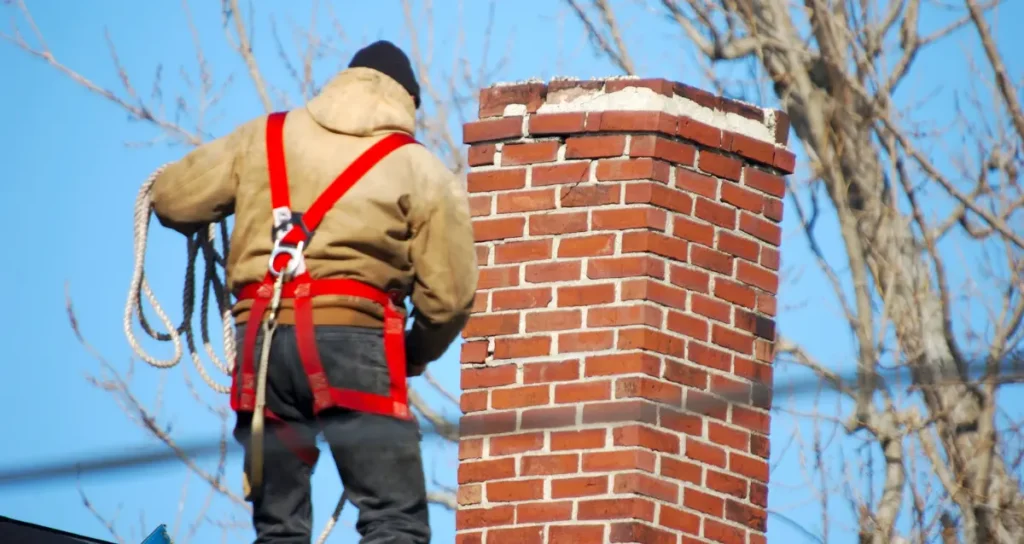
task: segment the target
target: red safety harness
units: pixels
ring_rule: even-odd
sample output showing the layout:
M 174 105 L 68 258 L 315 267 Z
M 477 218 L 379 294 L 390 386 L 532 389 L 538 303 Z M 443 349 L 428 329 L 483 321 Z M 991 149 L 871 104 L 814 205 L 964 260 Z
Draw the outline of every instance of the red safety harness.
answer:
M 274 243 L 267 275 L 262 282 L 245 285 L 238 290 L 237 300 L 252 300 L 252 304 L 243 342 L 241 368 L 234 376 L 231 389 L 231 408 L 237 412 L 253 412 L 255 408 L 256 373 L 254 358 L 257 337 L 266 311 L 270 307 L 279 274 L 286 274 L 280 297 L 293 299 L 294 327 L 299 354 L 313 394 L 315 414 L 333 406 L 409 420 L 412 416 L 408 407 L 406 379 L 404 296 L 398 291 L 386 292 L 368 284 L 348 279 L 314 279 L 306 269 L 302 253 L 325 215 L 350 188 L 380 161 L 393 151 L 405 145 L 417 143 L 410 135 L 397 133 L 389 134 L 374 144 L 341 173 L 304 213 L 293 212 L 291 208 L 283 141 L 283 129 L 286 113 L 280 112 L 268 116 L 266 140 L 270 189 L 274 221 L 272 236 Z M 384 353 L 390 375 L 390 394 L 385 396 L 331 386 L 321 363 L 314 332 L 312 298 L 323 295 L 348 296 L 371 300 L 384 308 Z M 278 433 L 288 442 L 299 440 L 292 428 L 279 425 Z M 314 444 L 312 452 L 303 452 L 302 457 L 314 465 L 316 452 Z M 267 420 L 282 421 L 267 408 Z

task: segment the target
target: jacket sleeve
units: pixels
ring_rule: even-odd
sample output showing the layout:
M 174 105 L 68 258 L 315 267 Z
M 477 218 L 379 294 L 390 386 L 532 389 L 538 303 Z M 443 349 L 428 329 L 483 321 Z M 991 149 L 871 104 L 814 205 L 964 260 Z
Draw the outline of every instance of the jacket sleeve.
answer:
M 468 320 L 474 300 L 478 279 L 478 269 L 467 194 L 460 180 L 432 155 L 433 166 L 422 170 L 431 173 L 427 185 L 433 188 L 434 195 L 421 222 L 412 228 L 411 255 L 416 278 L 411 296 L 413 307 L 413 326 L 407 337 L 407 357 L 409 365 L 424 365 L 438 359 L 458 336 Z
M 193 150 L 180 160 L 168 166 L 153 182 L 150 194 L 153 210 L 162 225 L 186 234 L 192 233 L 203 224 L 219 221 L 233 213 L 238 179 L 237 163 L 245 149 L 255 124 L 254 120 L 238 128 L 230 134 L 204 144 Z

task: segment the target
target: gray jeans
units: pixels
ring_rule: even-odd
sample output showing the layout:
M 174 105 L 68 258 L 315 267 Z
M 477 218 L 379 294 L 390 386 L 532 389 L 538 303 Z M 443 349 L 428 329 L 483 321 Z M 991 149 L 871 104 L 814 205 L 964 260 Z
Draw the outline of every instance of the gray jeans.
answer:
M 293 326 L 280 325 L 274 333 L 267 373 L 267 407 L 285 422 L 305 444 L 315 446 L 316 435 L 322 431 L 330 449 L 349 500 L 360 510 L 356 529 L 362 537 L 360 544 L 428 544 L 431 536 L 418 425 L 415 420 L 403 421 L 391 417 L 340 409 L 330 409 L 314 417 L 312 393 L 298 353 Z M 311 474 L 314 467 L 302 460 L 278 434 L 277 424 L 268 421 L 265 443 L 262 493 L 253 501 L 253 521 L 257 535 L 255 543 L 308 544 L 312 539 Z M 390 381 L 385 360 L 381 330 L 338 326 L 315 327 L 321 361 L 332 386 L 387 395 Z M 251 414 L 238 414 L 235 438 L 248 449 Z M 244 336 L 245 325 L 238 327 L 239 347 Z M 257 359 L 262 340 L 262 331 L 256 345 Z

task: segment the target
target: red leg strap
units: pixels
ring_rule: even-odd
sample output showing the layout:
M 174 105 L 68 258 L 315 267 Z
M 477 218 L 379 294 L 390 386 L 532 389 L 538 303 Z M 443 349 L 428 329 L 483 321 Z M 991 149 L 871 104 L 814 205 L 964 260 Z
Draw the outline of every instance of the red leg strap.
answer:
M 320 359 L 313 325 L 311 292 L 309 278 L 296 279 L 294 305 L 295 329 L 296 341 L 300 357 L 305 371 L 308 377 L 314 400 L 314 412 L 319 412 L 331 406 L 330 386 Z
M 237 378 L 233 382 L 232 400 L 231 404 L 233 410 L 252 411 L 255 407 L 255 388 L 256 376 L 255 363 L 256 341 L 261 328 L 263 315 L 269 305 L 273 289 L 273 285 L 265 282 L 258 287 L 257 298 L 253 299 L 243 341 L 243 346 L 241 367 L 236 374 Z

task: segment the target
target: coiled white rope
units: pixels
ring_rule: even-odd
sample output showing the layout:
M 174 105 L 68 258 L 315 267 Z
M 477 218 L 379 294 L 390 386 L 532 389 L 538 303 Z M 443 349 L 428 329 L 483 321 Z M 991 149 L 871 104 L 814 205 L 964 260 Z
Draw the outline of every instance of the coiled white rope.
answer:
M 205 352 L 218 369 L 228 377 L 233 374 L 236 357 L 234 326 L 229 297 L 225 284 L 218 274 L 217 266 L 226 272 L 226 256 L 229 252 L 229 237 L 226 221 L 209 225 L 188 239 L 186 273 L 183 291 L 183 323 L 176 327 L 158 302 L 145 277 L 144 268 L 149 226 L 152 213 L 150 194 L 152 184 L 168 165 L 165 164 L 152 173 L 142 185 L 137 196 L 134 209 L 134 266 L 123 319 L 125 335 L 135 354 L 154 368 L 167 369 L 176 366 L 180 361 L 185 348 L 182 344 L 183 336 L 195 368 L 205 383 L 218 393 L 230 393 L 230 386 L 221 385 L 209 375 L 196 347 L 192 324 L 195 305 L 195 275 L 196 261 L 201 251 L 204 262 L 204 274 L 200 305 L 200 325 L 201 339 Z M 149 337 L 161 342 L 171 342 L 175 350 L 170 359 L 158 359 L 149 354 L 140 344 L 133 331 L 133 316 L 137 316 L 140 326 Z M 225 362 L 217 356 L 209 339 L 209 306 L 211 293 L 216 300 L 221 317 Z M 348 495 L 344 492 L 317 540 L 317 544 L 324 544 L 339 519 Z M 149 302 L 154 312 L 167 332 L 163 333 L 153 330 L 142 309 L 143 294 Z M 221 238 L 222 253 L 217 252 L 215 246 L 218 230 Z M 261 362 L 261 382 L 265 382 L 266 360 Z
M 232 376 L 236 351 L 230 302 L 225 284 L 218 275 L 217 267 L 226 268 L 225 259 L 214 247 L 218 226 L 212 223 L 187 239 L 188 252 L 183 297 L 183 318 L 181 326 L 175 327 L 151 290 L 145 276 L 144 265 L 151 211 L 150 188 L 156 177 L 165 169 L 165 165 L 155 171 L 140 188 L 134 208 L 134 266 L 123 321 L 125 335 L 135 354 L 141 359 L 152 366 L 163 369 L 171 368 L 179 363 L 184 352 L 183 337 L 196 370 L 206 384 L 219 393 L 230 393 L 230 387 L 219 383 L 211 377 L 196 348 L 192 320 L 195 307 L 195 269 L 200 252 L 205 262 L 200 305 L 201 339 L 206 354 L 225 376 Z M 158 341 L 172 343 L 175 352 L 170 359 L 159 359 L 147 353 L 136 338 L 133 327 L 133 316 L 137 316 L 140 326 L 147 335 Z M 208 315 L 211 294 L 216 299 L 222 322 L 225 362 L 217 356 L 210 341 Z M 142 309 L 142 295 L 147 298 L 154 312 L 167 332 L 153 331 Z M 228 250 L 227 225 L 223 222 L 219 224 L 225 256 Z

